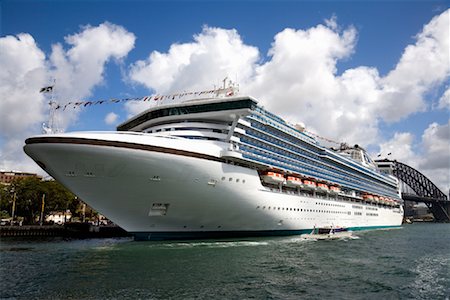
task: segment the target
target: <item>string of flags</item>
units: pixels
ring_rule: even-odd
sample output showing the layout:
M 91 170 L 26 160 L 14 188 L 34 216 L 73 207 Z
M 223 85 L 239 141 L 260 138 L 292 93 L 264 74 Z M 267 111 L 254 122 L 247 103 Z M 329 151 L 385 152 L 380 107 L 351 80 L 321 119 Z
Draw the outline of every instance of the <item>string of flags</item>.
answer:
M 91 101 L 71 101 L 65 104 L 59 104 L 55 103 L 54 109 L 58 110 L 59 109 L 65 110 L 68 108 L 85 107 L 95 105 L 107 104 L 114 103 L 121 103 L 131 101 L 154 101 L 173 100 L 182 98 L 188 96 L 202 96 L 212 94 L 216 94 L 221 92 L 225 92 L 226 96 L 232 96 L 235 92 L 231 89 L 213 89 L 215 90 L 210 90 L 190 92 L 185 92 L 177 93 L 166 95 L 156 95 L 140 97 L 119 99 L 115 98 L 101 100 Z M 40 92 L 43 93 L 52 92 L 54 86 L 49 86 L 41 89 Z
M 185 92 L 177 93 L 166 95 L 156 95 L 140 97 L 119 99 L 114 98 L 102 100 L 90 101 L 71 101 L 63 105 L 59 104 L 55 102 L 50 102 L 55 105 L 54 107 L 55 110 L 62 109 L 63 111 L 70 107 L 70 108 L 85 107 L 96 105 L 115 103 L 121 103 L 131 101 L 154 101 L 173 100 L 182 98 L 188 96 L 199 96 L 213 94 L 218 94 L 222 92 L 227 96 L 234 96 L 234 88 L 219 88 L 219 89 L 191 92 Z M 312 132 L 304 130 L 307 133 L 318 138 L 326 141 L 332 143 L 340 145 L 340 143 L 318 135 Z M 48 86 L 40 89 L 40 93 L 46 93 L 53 92 L 53 86 Z
M 339 145 L 342 143 L 340 143 L 335 141 L 318 135 L 312 132 L 305 130 L 304 131 L 310 135 L 311 135 L 319 139 L 332 143 Z

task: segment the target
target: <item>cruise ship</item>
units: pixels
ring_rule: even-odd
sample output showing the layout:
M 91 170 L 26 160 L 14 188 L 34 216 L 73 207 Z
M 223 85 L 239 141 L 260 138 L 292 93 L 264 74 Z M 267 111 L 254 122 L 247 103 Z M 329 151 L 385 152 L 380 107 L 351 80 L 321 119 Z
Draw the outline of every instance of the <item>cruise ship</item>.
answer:
M 403 214 L 397 178 L 379 170 L 362 147 L 342 145 L 336 149 L 326 147 L 300 126 L 291 124 L 262 107 L 254 97 L 218 93 L 214 97 L 152 107 L 121 124 L 112 132 L 82 132 L 47 134 L 28 138 L 23 149 L 39 166 L 99 212 L 132 234 L 138 240 L 182 239 L 284 235 L 295 235 L 310 232 L 313 228 L 331 226 L 358 230 L 401 227 Z

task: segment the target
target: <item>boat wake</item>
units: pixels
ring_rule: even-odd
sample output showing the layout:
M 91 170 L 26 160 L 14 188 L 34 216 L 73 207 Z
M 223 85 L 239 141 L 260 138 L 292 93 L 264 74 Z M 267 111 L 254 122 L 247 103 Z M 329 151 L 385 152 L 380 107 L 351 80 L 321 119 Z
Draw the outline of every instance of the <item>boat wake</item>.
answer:
M 149 245 L 150 248 L 169 249 L 178 249 L 199 248 L 221 248 L 244 247 L 248 247 L 265 246 L 270 244 L 266 241 L 213 241 L 211 242 L 187 242 L 169 243 Z

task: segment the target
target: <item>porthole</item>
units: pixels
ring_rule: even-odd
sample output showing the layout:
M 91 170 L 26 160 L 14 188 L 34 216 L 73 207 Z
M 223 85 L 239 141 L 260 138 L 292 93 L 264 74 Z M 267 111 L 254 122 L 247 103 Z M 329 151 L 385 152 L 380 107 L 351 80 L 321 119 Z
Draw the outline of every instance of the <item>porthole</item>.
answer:
M 222 177 L 221 179 L 223 182 L 226 178 L 227 177 Z
M 229 179 L 230 183 L 233 179 L 231 176 Z

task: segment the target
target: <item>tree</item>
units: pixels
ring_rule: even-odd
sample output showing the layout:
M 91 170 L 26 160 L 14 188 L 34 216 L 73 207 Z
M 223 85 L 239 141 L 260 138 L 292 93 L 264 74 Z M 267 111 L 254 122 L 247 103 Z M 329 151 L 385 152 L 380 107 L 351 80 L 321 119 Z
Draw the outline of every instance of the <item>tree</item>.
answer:
M 45 190 L 41 180 L 36 177 L 29 177 L 21 179 L 15 180 L 11 185 L 10 191 L 16 192 L 16 216 L 24 216 L 24 223 L 31 224 L 35 222 L 36 218 L 40 214 L 42 196 L 45 192 Z
M 72 193 L 58 182 L 56 181 L 52 180 L 43 182 L 46 195 L 46 199 L 45 212 L 58 211 L 65 211 L 69 209 L 71 212 L 75 212 L 78 204 L 74 194 Z
M 12 202 L 12 196 L 8 185 L 2 184 L 0 182 L 0 210 L 1 218 L 6 218 L 10 217 Z
M 3 187 L 3 192 L 0 191 L 1 200 L 0 198 L 1 210 L 11 211 L 13 193 L 16 193 L 16 211 L 15 215 L 24 217 L 24 224 L 30 224 L 35 223 L 40 215 L 42 207 L 42 198 L 45 193 L 44 216 L 53 211 L 66 211 L 68 208 L 72 213 L 76 212 L 79 202 L 73 193 L 68 190 L 58 182 L 53 180 L 47 181 L 43 181 L 36 177 L 29 177 L 16 180 L 9 186 Z

